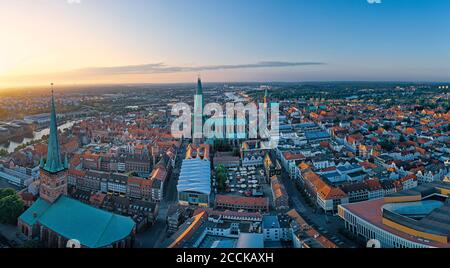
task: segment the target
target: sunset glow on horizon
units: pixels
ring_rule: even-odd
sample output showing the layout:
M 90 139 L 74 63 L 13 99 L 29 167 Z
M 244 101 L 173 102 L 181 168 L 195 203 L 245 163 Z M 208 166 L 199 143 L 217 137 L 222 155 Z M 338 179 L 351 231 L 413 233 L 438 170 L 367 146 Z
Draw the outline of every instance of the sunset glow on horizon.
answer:
M 75 1 L 59 0 L 0 0 L 0 88 L 46 85 L 51 81 L 62 85 L 85 84 L 142 83 L 169 83 L 188 82 L 199 73 L 204 74 L 206 82 L 265 81 L 338 81 L 344 80 L 385 81 L 450 81 L 450 62 L 449 36 L 450 20 L 446 11 L 450 6 L 447 0 L 384 1 L 378 5 L 370 5 L 364 0 L 279 1 L 271 0 L 217 0 L 212 1 L 154 0 L 150 1 L 90 0 Z

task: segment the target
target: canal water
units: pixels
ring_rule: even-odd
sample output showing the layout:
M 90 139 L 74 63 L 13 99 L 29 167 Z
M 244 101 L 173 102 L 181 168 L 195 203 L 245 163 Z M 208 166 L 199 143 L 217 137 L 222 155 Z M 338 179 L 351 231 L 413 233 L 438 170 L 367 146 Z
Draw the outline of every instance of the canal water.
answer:
M 33 132 L 33 137 L 31 138 L 24 138 L 20 143 L 18 142 L 11 141 L 7 144 L 0 144 L 0 149 L 6 149 L 9 153 L 14 152 L 15 149 L 19 146 L 33 140 L 38 140 L 42 138 L 44 136 L 49 134 L 49 128 L 46 128 L 41 130 Z M 62 130 L 70 128 L 76 123 L 80 121 L 77 120 L 75 121 L 69 121 L 59 126 L 58 125 L 58 129 L 62 131 Z

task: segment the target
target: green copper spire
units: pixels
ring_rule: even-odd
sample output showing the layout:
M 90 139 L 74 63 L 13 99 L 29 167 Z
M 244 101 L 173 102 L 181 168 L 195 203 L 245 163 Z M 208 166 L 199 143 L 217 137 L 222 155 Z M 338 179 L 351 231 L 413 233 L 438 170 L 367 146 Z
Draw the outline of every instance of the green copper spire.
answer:
M 205 105 L 204 104 L 203 94 L 202 83 L 200 76 L 200 74 L 198 77 L 197 88 L 195 96 L 196 96 L 194 100 L 194 111 L 196 107 L 201 105 L 202 109 L 202 113 Z M 195 111 L 194 112 L 195 114 Z
M 198 77 L 197 88 L 196 94 L 198 95 L 202 95 L 203 91 L 202 93 L 202 84 L 201 79 L 202 78 Z
M 48 142 L 48 149 L 46 162 L 43 169 L 49 172 L 54 173 L 64 170 L 63 164 L 61 160 L 60 150 L 58 140 L 58 132 L 56 118 L 56 112 L 54 100 L 53 89 L 53 82 L 52 84 L 52 92 L 51 105 L 50 126 L 50 130 Z
M 204 119 L 205 119 L 203 113 L 204 104 L 203 95 L 202 85 L 200 76 L 198 77 L 196 93 L 194 96 L 194 111 L 192 115 L 192 119 L 193 125 L 192 129 L 193 139 L 193 143 L 196 144 L 200 144 L 201 142 L 201 138 L 197 137 L 204 132 L 202 132 Z

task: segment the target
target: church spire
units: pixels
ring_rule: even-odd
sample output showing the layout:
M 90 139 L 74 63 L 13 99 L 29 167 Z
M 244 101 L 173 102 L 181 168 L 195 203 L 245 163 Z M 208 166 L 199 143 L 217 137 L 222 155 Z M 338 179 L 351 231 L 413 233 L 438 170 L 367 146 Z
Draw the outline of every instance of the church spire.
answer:
M 266 86 L 264 94 L 264 104 L 268 104 L 268 90 Z
M 48 141 L 48 149 L 46 162 L 43 169 L 51 173 L 55 173 L 64 170 L 64 167 L 61 158 L 59 145 L 58 138 L 58 133 L 56 116 L 56 112 L 54 98 L 53 87 L 53 83 L 51 84 L 52 88 L 51 106 L 50 125 L 50 131 Z
M 196 93 L 194 96 L 194 103 L 193 124 L 193 143 L 196 144 L 200 144 L 202 140 L 203 134 L 203 125 L 204 119 L 203 110 L 204 106 L 203 95 L 202 84 L 200 76 L 198 76 L 197 86 Z
M 202 84 L 200 75 L 198 76 L 197 89 L 196 94 L 198 95 L 202 95 L 203 91 L 202 88 Z

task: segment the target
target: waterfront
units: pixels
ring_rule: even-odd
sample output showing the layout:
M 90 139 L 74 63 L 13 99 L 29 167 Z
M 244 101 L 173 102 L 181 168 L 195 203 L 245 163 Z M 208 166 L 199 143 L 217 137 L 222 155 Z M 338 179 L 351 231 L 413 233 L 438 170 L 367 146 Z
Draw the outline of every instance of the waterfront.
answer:
M 23 144 L 25 144 L 32 141 L 33 140 L 38 140 L 45 136 L 49 134 L 49 128 L 46 128 L 41 130 L 33 132 L 33 137 L 29 138 L 25 138 L 20 142 L 16 142 L 12 141 L 8 142 L 10 143 L 0 144 L 0 149 L 4 149 L 11 153 L 19 146 Z M 72 127 L 75 123 L 79 122 L 79 120 L 72 120 L 74 121 L 69 121 L 59 126 L 58 129 L 61 130 L 67 129 Z

